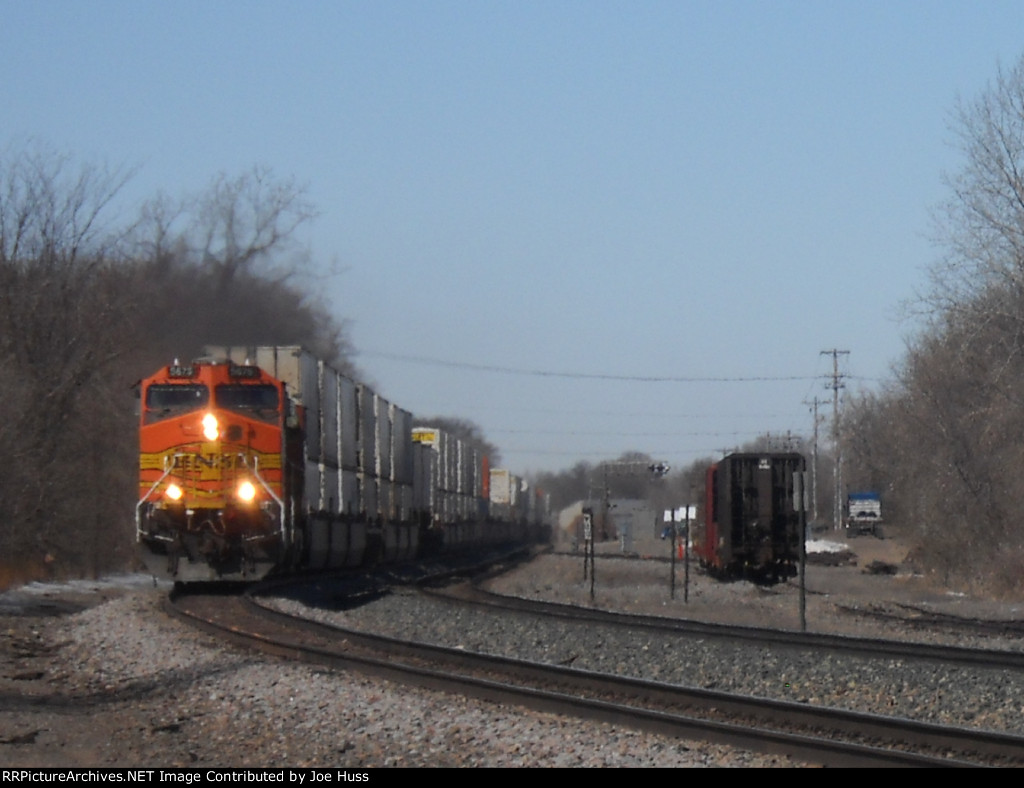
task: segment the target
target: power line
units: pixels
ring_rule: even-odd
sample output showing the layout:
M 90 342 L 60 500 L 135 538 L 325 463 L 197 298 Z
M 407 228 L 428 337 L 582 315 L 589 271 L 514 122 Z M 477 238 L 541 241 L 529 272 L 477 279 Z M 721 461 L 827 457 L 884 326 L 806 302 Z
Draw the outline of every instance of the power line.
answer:
M 489 434 L 543 435 L 560 436 L 576 436 L 580 437 L 593 436 L 640 438 L 649 437 L 675 438 L 684 437 L 731 437 L 747 435 L 750 431 L 735 431 L 729 432 L 713 431 L 691 432 L 674 432 L 662 430 L 650 432 L 640 431 L 624 431 L 596 430 L 591 431 L 583 430 L 515 429 L 499 429 L 489 429 Z
M 472 407 L 472 413 L 498 413 L 502 414 L 515 413 L 557 415 L 590 416 L 611 416 L 625 418 L 661 419 L 670 420 L 699 420 L 782 419 L 793 419 L 794 413 L 726 412 L 684 413 L 676 412 L 606 410 L 596 410 L 573 408 L 545 408 L 486 405 L 474 403 Z M 435 405 L 430 409 L 441 410 L 450 407 L 450 403 L 446 402 L 442 405 Z
M 748 376 L 726 377 L 666 376 L 638 376 L 601 373 L 565 372 L 547 370 L 514 368 L 470 363 L 384 352 L 362 350 L 359 354 L 389 360 L 434 366 L 523 376 L 639 382 L 662 383 L 709 383 L 805 381 L 818 379 L 818 376 Z
M 719 447 L 699 449 L 683 449 L 673 448 L 662 451 L 652 451 L 645 449 L 624 450 L 620 449 L 603 451 L 599 450 L 588 450 L 584 451 L 549 449 L 532 449 L 501 447 L 500 452 L 503 458 L 512 455 L 529 455 L 585 458 L 603 458 L 619 456 L 623 454 L 637 453 L 651 456 L 676 457 L 705 456 L 726 453 L 734 449 L 723 449 Z

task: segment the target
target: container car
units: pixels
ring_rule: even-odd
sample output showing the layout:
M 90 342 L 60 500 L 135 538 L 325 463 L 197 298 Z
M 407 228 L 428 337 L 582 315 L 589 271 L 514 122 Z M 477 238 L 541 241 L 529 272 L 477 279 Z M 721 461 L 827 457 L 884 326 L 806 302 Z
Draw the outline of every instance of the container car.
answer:
M 412 414 L 338 372 L 303 349 L 295 346 L 210 347 L 194 363 L 166 365 L 139 384 L 139 498 L 136 509 L 136 535 L 145 563 L 152 572 L 181 582 L 252 579 L 283 571 L 339 569 L 377 562 L 412 560 L 431 550 L 454 549 L 507 540 L 523 540 L 528 530 L 508 528 L 490 515 L 488 460 L 467 443 L 441 430 L 414 430 Z

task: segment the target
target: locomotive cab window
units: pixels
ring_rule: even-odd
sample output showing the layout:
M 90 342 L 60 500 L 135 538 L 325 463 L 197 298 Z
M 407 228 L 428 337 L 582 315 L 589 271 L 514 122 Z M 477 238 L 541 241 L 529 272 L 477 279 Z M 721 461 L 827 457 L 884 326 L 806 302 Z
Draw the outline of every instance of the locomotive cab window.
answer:
M 197 384 L 155 384 L 148 387 L 146 391 L 144 415 L 145 423 L 153 423 L 174 416 L 182 415 L 206 407 L 209 400 L 209 390 L 205 385 Z
M 225 384 L 216 386 L 215 395 L 217 407 L 270 422 L 276 421 L 279 413 L 279 393 L 277 387 L 270 385 L 258 385 Z

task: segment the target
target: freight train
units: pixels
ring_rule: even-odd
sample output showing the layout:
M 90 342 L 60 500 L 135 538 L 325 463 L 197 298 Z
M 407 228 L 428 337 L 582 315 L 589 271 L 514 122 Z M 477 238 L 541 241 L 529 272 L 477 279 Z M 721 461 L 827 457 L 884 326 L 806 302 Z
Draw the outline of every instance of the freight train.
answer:
M 548 497 L 508 470 L 489 467 L 489 459 L 467 442 L 441 428 L 415 427 L 412 415 L 297 346 L 222 347 L 206 347 L 202 359 L 169 365 L 139 382 L 139 495 L 136 510 L 136 533 L 143 560 L 152 574 L 182 582 L 258 579 L 283 572 L 329 570 L 416 559 L 427 554 L 491 544 L 541 542 L 550 534 Z
M 803 548 L 805 513 L 802 501 L 806 460 L 800 453 L 732 453 L 707 468 L 702 525 L 695 530 L 693 549 L 700 562 L 710 574 L 726 580 L 747 579 L 761 583 L 775 583 L 797 574 Z

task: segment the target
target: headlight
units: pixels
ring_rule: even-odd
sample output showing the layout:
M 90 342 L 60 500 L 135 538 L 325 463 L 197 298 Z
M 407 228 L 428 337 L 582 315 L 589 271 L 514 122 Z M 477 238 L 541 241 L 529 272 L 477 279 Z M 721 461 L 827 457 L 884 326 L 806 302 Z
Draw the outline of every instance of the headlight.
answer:
M 171 483 L 166 490 L 166 496 L 172 500 L 177 501 L 181 499 L 183 495 L 182 489 L 176 484 Z
M 248 503 L 254 500 L 256 493 L 256 488 L 250 481 L 244 481 L 239 486 L 237 492 L 238 498 L 242 501 Z
M 203 418 L 202 422 L 203 428 L 203 433 L 207 440 L 212 441 L 216 440 L 219 436 L 219 430 L 216 417 L 212 414 L 206 414 Z

